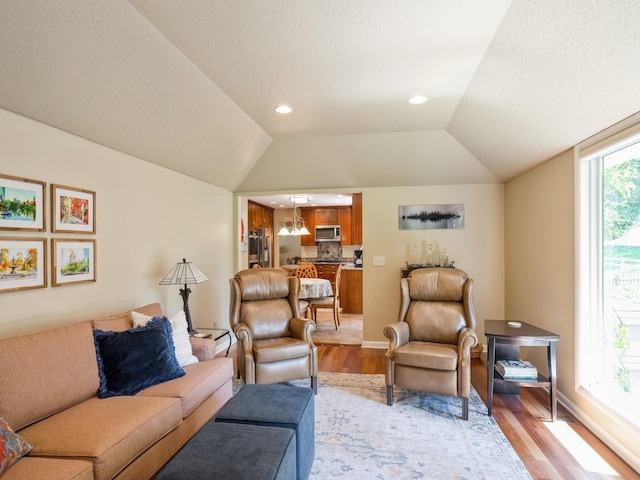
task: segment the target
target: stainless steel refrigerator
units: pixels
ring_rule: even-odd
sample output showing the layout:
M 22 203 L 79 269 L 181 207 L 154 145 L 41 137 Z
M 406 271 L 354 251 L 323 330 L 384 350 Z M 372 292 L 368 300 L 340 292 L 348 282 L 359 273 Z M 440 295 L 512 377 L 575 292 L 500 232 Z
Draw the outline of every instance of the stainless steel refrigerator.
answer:
M 271 268 L 273 265 L 273 258 L 272 254 L 273 244 L 273 240 L 272 229 L 268 227 L 262 227 L 257 230 L 253 230 L 249 232 L 249 268 L 252 268 L 256 264 L 264 268 Z

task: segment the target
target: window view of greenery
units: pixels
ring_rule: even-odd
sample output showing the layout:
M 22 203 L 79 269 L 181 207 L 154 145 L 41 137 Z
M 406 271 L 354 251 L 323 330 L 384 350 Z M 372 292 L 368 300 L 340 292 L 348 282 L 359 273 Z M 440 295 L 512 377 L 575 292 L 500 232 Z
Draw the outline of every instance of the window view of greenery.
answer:
M 638 406 L 640 398 L 640 142 L 603 157 L 602 194 L 602 250 L 603 328 L 602 335 L 603 357 L 601 377 L 597 383 L 620 397 Z

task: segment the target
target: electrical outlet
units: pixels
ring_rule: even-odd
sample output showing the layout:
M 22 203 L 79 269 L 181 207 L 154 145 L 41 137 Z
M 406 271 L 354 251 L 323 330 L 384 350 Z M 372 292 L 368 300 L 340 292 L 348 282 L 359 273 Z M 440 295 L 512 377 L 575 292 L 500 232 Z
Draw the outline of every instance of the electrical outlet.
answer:
M 214 321 L 214 329 L 218 329 L 219 327 L 219 323 L 216 321 Z
M 385 264 L 385 257 L 383 256 L 374 256 L 373 259 L 373 265 L 376 266 L 384 266 Z

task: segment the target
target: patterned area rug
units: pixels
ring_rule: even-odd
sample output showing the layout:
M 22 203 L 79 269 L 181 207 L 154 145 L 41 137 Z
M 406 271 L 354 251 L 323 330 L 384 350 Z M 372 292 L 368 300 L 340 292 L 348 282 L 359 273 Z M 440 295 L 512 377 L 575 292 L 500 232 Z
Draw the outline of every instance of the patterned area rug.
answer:
M 469 421 L 461 420 L 461 400 L 451 397 L 395 389 L 395 404 L 387 407 L 384 375 L 374 375 L 331 373 L 320 373 L 318 393 L 315 398 L 316 418 L 316 452 L 310 478 L 320 480 L 338 478 L 354 480 L 389 479 L 487 479 L 498 480 L 531 478 L 526 469 L 493 418 L 488 416 L 486 407 L 474 389 L 469 401 Z M 308 380 L 291 382 L 290 384 L 308 387 Z

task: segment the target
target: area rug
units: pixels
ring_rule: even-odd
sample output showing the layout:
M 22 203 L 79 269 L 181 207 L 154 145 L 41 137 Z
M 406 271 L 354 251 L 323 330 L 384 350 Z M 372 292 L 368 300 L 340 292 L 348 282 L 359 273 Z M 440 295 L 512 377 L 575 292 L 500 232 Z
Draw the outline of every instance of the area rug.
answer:
M 339 478 L 354 480 L 417 479 L 452 479 L 461 480 L 484 479 L 498 480 L 509 479 L 531 479 L 530 475 L 493 418 L 488 416 L 486 407 L 474 389 L 470 398 L 468 422 L 461 419 L 461 400 L 445 396 L 395 389 L 395 404 L 387 407 L 384 375 L 324 373 L 319 374 L 318 393 L 315 398 L 316 420 L 316 451 L 310 478 L 320 480 Z M 309 387 L 306 381 L 288 382 L 292 385 Z

